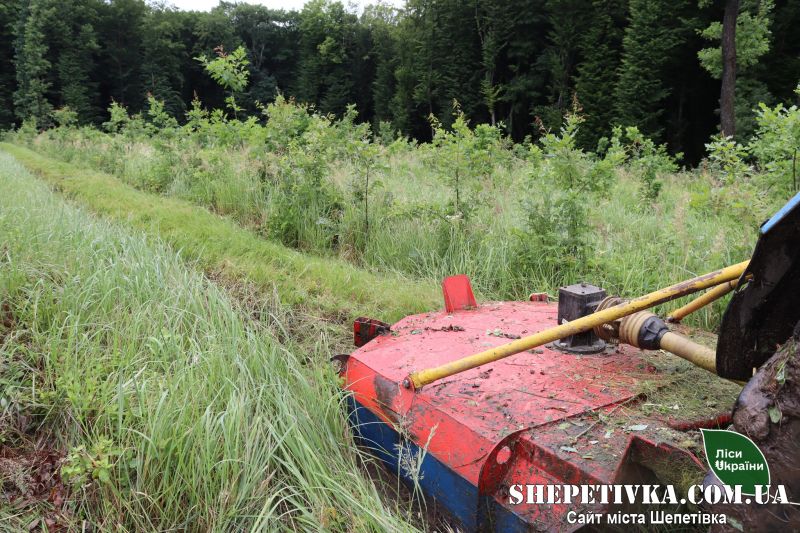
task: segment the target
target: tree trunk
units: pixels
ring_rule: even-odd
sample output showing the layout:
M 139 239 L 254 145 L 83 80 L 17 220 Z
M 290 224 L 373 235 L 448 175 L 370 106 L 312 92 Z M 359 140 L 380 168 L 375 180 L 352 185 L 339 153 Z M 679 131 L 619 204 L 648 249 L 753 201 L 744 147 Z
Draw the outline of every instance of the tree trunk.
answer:
M 733 137 L 735 133 L 735 93 L 736 71 L 736 27 L 739 8 L 739 0 L 727 0 L 726 2 L 723 20 L 722 43 L 722 77 L 720 103 L 721 132 L 725 136 Z

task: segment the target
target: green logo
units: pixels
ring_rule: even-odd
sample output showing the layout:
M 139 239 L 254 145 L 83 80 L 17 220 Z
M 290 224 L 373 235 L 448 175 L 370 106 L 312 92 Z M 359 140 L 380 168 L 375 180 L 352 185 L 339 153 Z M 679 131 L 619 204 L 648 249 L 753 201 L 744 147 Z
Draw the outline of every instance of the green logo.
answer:
M 755 495 L 757 486 L 766 487 L 770 482 L 770 474 L 767 462 L 762 452 L 751 439 L 735 431 L 702 429 L 706 458 L 709 466 L 716 476 L 725 484 L 731 486 L 741 486 L 742 495 Z

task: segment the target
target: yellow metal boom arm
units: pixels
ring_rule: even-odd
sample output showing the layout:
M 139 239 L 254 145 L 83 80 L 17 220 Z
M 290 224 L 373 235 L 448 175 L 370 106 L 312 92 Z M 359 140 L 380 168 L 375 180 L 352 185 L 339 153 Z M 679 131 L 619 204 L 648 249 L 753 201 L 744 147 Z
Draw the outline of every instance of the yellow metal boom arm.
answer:
M 595 327 L 692 293 L 740 278 L 750 261 L 744 262 L 688 280 L 580 318 L 514 341 L 504 345 L 462 358 L 440 366 L 413 372 L 403 382 L 404 387 L 417 389 L 433 382 L 447 377 L 566 337 L 587 331 Z
M 738 285 L 738 278 L 719 285 L 715 287 L 682 307 L 674 311 L 667 317 L 667 321 L 676 323 L 679 322 L 688 315 L 709 304 L 721 298 L 735 289 Z

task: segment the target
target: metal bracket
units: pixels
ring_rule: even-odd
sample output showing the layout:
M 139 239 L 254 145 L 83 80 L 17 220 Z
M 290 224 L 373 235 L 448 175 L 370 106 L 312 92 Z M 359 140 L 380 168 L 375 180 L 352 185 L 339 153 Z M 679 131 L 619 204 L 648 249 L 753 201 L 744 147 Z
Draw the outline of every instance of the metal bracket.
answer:
M 442 286 L 445 303 L 445 308 L 448 313 L 453 313 L 454 311 L 476 309 L 478 306 L 470 282 L 469 277 L 463 274 L 448 277 L 443 280 Z
M 364 317 L 359 317 L 354 322 L 353 328 L 354 334 L 354 345 L 357 347 L 361 347 L 378 336 L 390 332 L 390 325 L 384 322 L 375 319 L 371 319 Z

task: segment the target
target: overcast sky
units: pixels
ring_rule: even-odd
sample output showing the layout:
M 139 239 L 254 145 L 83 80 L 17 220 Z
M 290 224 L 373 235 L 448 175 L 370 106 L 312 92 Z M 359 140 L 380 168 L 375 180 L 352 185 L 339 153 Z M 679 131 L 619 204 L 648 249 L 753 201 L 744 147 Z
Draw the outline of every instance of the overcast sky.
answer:
M 182 10 L 198 10 L 207 11 L 219 4 L 218 0 L 167 0 L 168 2 Z M 277 8 L 289 10 L 291 9 L 300 10 L 307 0 L 246 0 L 249 4 L 261 4 L 271 8 Z M 374 0 L 351 0 L 358 6 L 359 10 L 364 6 L 374 2 Z M 386 0 L 387 3 L 398 6 L 403 6 L 403 0 Z M 349 0 L 342 0 L 345 5 L 349 4 Z

